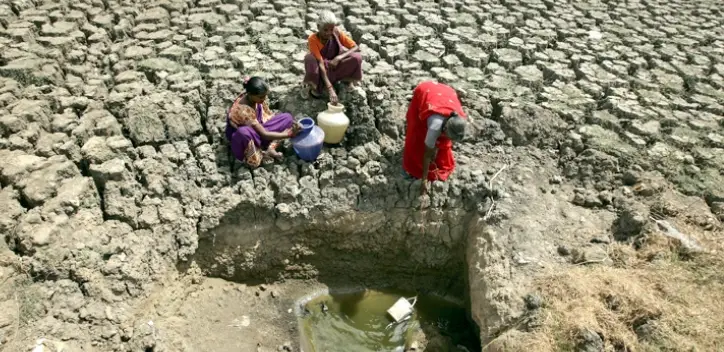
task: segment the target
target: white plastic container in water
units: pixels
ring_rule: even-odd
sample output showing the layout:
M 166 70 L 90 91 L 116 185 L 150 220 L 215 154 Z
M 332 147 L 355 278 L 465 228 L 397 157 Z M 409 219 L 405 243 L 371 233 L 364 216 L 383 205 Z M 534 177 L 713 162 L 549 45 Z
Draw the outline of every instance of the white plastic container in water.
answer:
M 344 113 L 344 106 L 340 104 L 336 105 L 328 102 L 326 111 L 320 112 L 317 116 L 317 124 L 325 133 L 324 142 L 330 144 L 337 144 L 341 142 L 350 123 L 349 118 Z
M 397 301 L 392 307 L 387 310 L 387 313 L 393 318 L 395 322 L 399 322 L 410 314 L 412 313 L 413 306 L 405 297 L 400 297 Z

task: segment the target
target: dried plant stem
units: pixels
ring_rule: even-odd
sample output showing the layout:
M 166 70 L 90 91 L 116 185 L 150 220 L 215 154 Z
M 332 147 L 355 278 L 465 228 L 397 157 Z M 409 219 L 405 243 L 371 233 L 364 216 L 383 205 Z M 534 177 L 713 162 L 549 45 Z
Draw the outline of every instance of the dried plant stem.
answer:
M 488 183 L 488 186 L 489 190 L 492 190 L 492 184 L 495 178 L 498 177 L 501 172 L 508 168 L 509 164 L 505 164 L 492 176 Z M 487 220 L 490 216 L 496 204 L 496 203 L 492 196 L 489 195 L 488 198 L 490 200 L 491 204 L 483 218 L 483 220 Z

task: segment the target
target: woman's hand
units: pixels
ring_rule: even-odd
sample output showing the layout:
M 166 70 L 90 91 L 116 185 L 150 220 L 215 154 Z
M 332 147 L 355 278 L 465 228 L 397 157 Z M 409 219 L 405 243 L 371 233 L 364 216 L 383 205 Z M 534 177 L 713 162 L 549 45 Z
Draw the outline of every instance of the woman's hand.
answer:
M 334 69 L 340 63 L 341 59 L 340 55 L 328 62 L 330 68 Z
M 294 123 L 292 126 L 291 137 L 293 137 L 297 135 L 301 130 L 301 124 L 298 122 L 294 122 Z
M 426 179 L 423 179 L 421 185 L 421 196 L 425 196 L 427 194 L 428 188 L 428 182 L 430 182 Z
M 330 86 L 329 89 L 329 98 L 330 102 L 334 105 L 337 105 L 339 101 L 338 97 L 333 87 Z

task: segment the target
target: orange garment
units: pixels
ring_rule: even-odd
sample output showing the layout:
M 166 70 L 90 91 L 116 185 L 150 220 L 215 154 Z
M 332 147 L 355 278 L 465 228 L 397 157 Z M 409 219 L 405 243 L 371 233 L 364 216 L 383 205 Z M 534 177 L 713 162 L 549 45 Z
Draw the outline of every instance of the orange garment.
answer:
M 323 60 L 322 59 L 321 51 L 324 46 L 317 34 L 313 32 L 308 38 L 308 47 L 311 54 L 319 61 Z M 342 45 L 348 49 L 350 49 L 357 45 L 355 42 L 341 31 L 335 29 L 336 34 L 339 39 L 341 45 Z M 334 38 L 330 38 L 329 40 L 334 40 Z

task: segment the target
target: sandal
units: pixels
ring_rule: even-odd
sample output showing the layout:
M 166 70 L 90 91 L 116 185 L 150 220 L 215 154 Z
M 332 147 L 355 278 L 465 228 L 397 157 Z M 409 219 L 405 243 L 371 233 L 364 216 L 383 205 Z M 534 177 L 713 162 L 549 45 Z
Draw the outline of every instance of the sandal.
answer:
M 301 92 L 302 98 L 305 99 L 313 98 L 316 99 L 320 99 L 322 95 L 318 95 L 313 92 L 313 87 L 309 86 L 303 86 Z
M 320 93 L 319 95 L 313 92 L 313 89 L 310 87 L 308 91 L 308 94 L 313 98 L 317 99 L 321 99 L 322 97 L 322 95 Z

